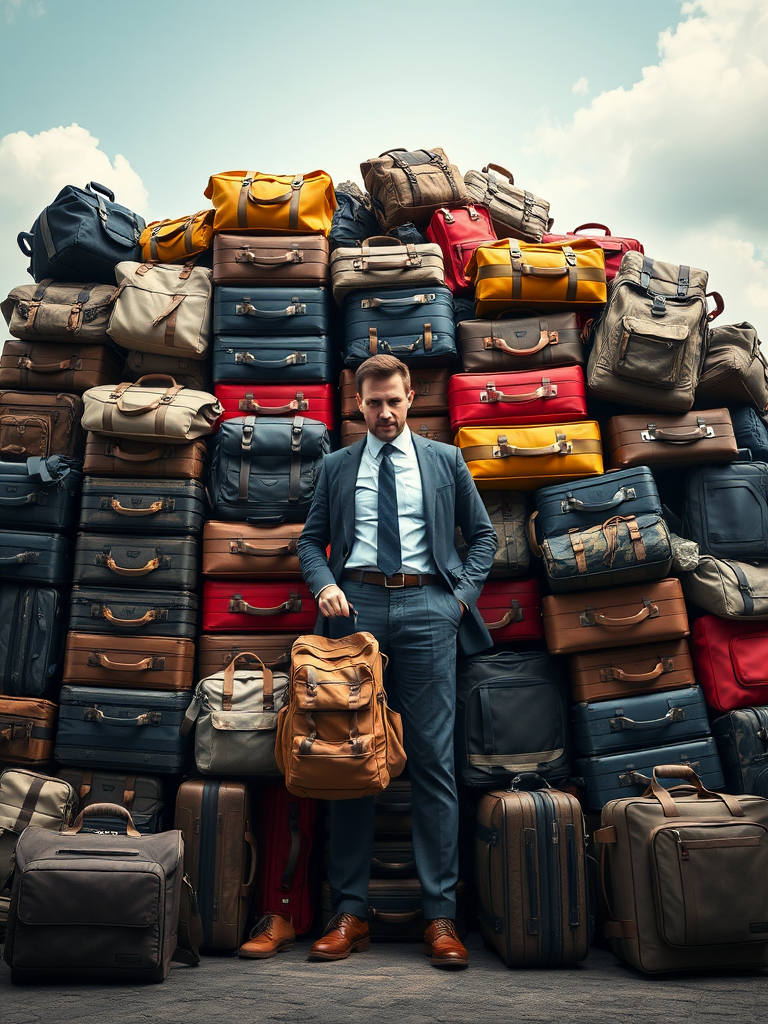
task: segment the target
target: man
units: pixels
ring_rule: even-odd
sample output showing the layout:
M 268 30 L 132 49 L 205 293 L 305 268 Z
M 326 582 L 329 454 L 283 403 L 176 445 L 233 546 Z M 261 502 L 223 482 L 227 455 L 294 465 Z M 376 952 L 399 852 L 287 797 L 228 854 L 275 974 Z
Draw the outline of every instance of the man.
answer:
M 422 889 L 422 911 L 429 924 L 425 932 L 426 953 L 437 967 L 465 967 L 468 956 L 455 931 L 455 889 L 458 871 L 458 810 L 453 757 L 457 633 L 462 652 L 470 655 L 491 645 L 491 638 L 475 606 L 493 559 L 497 538 L 459 449 L 413 435 L 405 423 L 414 396 L 407 367 L 391 355 L 377 355 L 365 361 L 356 372 L 357 403 L 368 428 L 365 439 L 324 459 L 314 498 L 298 547 L 303 574 L 335 636 L 366 630 L 377 636 L 382 652 L 388 655 L 387 690 L 391 706 L 402 714 L 412 791 L 414 855 Z M 374 800 L 370 798 L 332 801 L 329 877 L 336 916 L 309 951 L 309 959 L 334 961 L 370 947 L 367 895 L 374 827 Z M 454 545 L 455 525 L 460 527 L 469 551 L 465 563 L 460 560 Z

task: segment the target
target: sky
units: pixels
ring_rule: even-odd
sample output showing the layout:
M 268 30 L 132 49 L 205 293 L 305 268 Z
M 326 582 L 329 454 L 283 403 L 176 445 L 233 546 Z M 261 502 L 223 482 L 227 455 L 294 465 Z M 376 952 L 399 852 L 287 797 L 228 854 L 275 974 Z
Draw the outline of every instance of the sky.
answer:
M 337 181 L 352 179 L 362 186 L 359 163 L 388 149 L 442 147 L 463 173 L 494 162 L 510 169 L 518 185 L 549 200 L 557 232 L 589 222 L 605 223 L 615 235 L 638 238 L 652 258 L 704 268 L 727 308 L 715 324 L 751 322 L 768 342 L 768 1 L 759 0 L 465 0 L 241 0 L 236 4 L 185 0 L 0 0 L 0 296 L 30 279 L 15 240 L 64 185 L 100 181 L 148 221 L 179 216 L 209 206 L 203 195 L 210 174 L 239 168 L 289 174 L 323 168 Z

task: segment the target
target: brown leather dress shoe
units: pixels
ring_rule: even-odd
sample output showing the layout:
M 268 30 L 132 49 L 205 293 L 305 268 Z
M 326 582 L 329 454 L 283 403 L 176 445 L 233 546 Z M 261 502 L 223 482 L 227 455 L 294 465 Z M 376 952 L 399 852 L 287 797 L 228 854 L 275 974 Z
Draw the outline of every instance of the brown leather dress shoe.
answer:
M 313 960 L 334 961 L 348 958 L 351 953 L 370 950 L 369 924 L 366 920 L 347 913 L 339 913 L 329 922 L 323 935 L 310 946 L 307 959 Z
M 439 918 L 431 921 L 424 933 L 425 947 L 425 954 L 431 958 L 431 962 L 434 966 L 444 968 L 463 968 L 468 966 L 468 955 L 466 949 L 458 937 L 454 922 L 449 919 Z
M 239 948 L 238 955 L 243 958 L 262 959 L 270 958 L 277 953 L 293 949 L 296 936 L 291 918 L 286 918 L 276 914 L 267 914 L 260 919 L 251 932 L 249 939 Z

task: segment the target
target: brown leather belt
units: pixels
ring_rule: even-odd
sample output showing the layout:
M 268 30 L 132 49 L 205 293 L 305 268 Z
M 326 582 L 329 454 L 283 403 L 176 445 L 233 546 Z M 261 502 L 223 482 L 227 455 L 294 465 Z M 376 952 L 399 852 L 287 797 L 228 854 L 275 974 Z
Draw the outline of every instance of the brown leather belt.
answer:
M 384 587 L 388 589 L 397 589 L 416 586 L 420 587 L 430 584 L 437 584 L 442 582 L 439 576 L 432 574 L 408 574 L 398 573 L 390 577 L 380 572 L 361 570 L 346 570 L 342 575 L 342 579 L 347 579 L 359 583 L 372 584 Z

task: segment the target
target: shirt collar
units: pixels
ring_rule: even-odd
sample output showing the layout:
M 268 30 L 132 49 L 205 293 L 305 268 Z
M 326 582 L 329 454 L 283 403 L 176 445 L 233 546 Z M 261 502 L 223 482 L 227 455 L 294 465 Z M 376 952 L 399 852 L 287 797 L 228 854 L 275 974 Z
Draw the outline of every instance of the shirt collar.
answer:
M 400 434 L 390 442 L 382 441 L 376 437 L 372 432 L 367 431 L 367 441 L 368 449 L 373 459 L 378 459 L 382 449 L 386 443 L 390 443 L 401 452 L 409 456 L 413 445 L 410 428 L 407 425 Z

